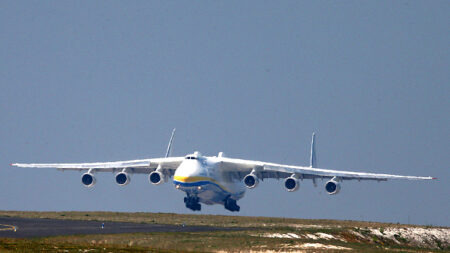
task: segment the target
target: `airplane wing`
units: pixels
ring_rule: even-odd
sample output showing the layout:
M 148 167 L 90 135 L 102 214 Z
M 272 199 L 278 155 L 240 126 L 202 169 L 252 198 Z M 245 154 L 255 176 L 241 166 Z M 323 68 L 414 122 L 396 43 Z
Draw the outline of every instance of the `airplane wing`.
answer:
M 317 168 L 317 162 L 315 144 L 315 133 L 312 133 L 311 148 L 310 167 L 287 165 L 257 161 L 238 159 L 222 158 L 221 163 L 222 169 L 229 172 L 232 177 L 237 177 L 242 180 L 247 175 L 251 173 L 261 179 L 270 178 L 274 178 L 278 179 L 283 178 L 294 177 L 298 179 L 312 179 L 315 185 L 315 179 L 320 178 L 335 179 L 339 181 L 346 180 L 370 180 L 385 181 L 389 179 L 425 180 L 436 179 L 431 177 L 406 176 L 400 175 L 371 173 L 365 172 L 345 171 Z
M 148 174 L 157 169 L 167 176 L 173 176 L 175 171 L 184 159 L 184 157 L 169 157 L 171 152 L 174 137 L 176 129 L 173 129 L 167 149 L 165 157 L 161 158 L 146 159 L 108 162 L 82 163 L 17 163 L 9 164 L 12 166 L 28 168 L 56 168 L 61 171 L 70 170 L 96 172 L 118 172 L 125 171 L 131 174 Z
M 166 157 L 164 158 L 145 159 L 124 161 L 106 162 L 84 163 L 17 163 L 11 164 L 12 166 L 28 168 L 55 168 L 62 171 L 67 170 L 86 171 L 90 170 L 92 172 L 116 172 L 123 171 L 125 168 L 128 173 L 147 174 L 155 170 L 160 166 L 160 169 L 169 175 L 173 175 L 174 172 L 181 162 L 183 161 L 184 157 Z
M 280 179 L 281 178 L 287 178 L 291 176 L 294 176 L 299 179 L 307 179 L 328 178 L 328 179 L 335 178 L 342 180 L 368 180 L 385 181 L 389 179 L 425 180 L 436 179 L 432 177 L 409 176 L 386 174 L 382 174 L 363 172 L 334 170 L 299 166 L 287 165 L 257 161 L 239 159 L 227 158 L 222 158 L 221 163 L 222 170 L 235 176 L 242 179 L 248 174 L 252 173 L 261 179 L 270 178 Z

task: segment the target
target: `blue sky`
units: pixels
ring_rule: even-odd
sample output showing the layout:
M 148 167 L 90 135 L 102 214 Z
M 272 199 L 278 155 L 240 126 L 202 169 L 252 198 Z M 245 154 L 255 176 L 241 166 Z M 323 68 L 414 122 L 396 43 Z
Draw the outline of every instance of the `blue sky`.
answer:
M 310 135 L 314 130 L 317 134 L 318 167 L 337 169 L 439 177 L 437 182 L 394 181 L 384 182 L 344 182 L 340 195 L 328 196 L 324 191 L 322 181 L 316 189 L 310 181 L 303 181 L 299 191 L 290 194 L 283 189 L 282 181 L 270 180 L 249 191 L 240 204 L 240 215 L 362 220 L 450 226 L 449 141 L 450 90 L 449 86 L 450 4 L 444 1 L 169 1 L 1 1 L 0 6 L 0 162 L 2 173 L 0 180 L 0 210 L 90 210 L 191 213 L 184 205 L 182 192 L 176 190 L 171 183 L 160 186 L 149 185 L 146 175 L 134 175 L 130 185 L 123 187 L 115 186 L 113 173 L 99 174 L 95 188 L 87 189 L 80 184 L 81 173 L 8 167 L 10 162 L 81 162 L 110 161 L 163 156 L 172 128 L 177 127 L 173 155 L 183 156 L 196 150 L 210 156 L 222 151 L 232 157 L 302 165 L 308 165 Z M 220 206 L 207 206 L 201 212 L 206 214 L 231 214 Z

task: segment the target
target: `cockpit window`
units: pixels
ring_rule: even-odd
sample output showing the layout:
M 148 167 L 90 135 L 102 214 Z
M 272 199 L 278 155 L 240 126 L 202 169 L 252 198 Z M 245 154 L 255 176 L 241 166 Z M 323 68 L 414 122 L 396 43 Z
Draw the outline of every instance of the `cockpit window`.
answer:
M 186 159 L 195 160 L 197 158 L 195 157 L 190 156 L 186 157 Z

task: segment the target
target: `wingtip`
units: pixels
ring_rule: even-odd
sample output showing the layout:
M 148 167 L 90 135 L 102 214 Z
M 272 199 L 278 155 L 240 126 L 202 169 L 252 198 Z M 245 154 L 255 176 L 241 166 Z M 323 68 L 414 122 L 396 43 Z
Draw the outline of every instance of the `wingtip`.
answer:
M 438 178 L 434 177 L 432 177 L 432 180 L 438 180 Z
M 11 166 L 14 166 L 14 164 L 12 163 L 8 164 Z

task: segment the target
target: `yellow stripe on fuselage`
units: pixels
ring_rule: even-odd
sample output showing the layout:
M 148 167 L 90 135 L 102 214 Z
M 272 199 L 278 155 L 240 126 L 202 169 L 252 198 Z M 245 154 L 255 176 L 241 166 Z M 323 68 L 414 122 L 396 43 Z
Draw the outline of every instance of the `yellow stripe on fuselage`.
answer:
M 224 190 L 224 191 L 231 192 L 225 187 L 212 178 L 208 177 L 206 177 L 196 176 L 192 177 L 174 176 L 174 180 L 177 181 L 184 183 L 194 183 L 203 181 L 207 181 L 211 182 L 215 184 Z
M 179 181 L 185 183 L 189 183 L 201 181 L 210 181 L 216 183 L 218 183 L 215 180 L 209 177 L 202 177 L 198 176 L 192 177 L 174 176 L 174 180 Z

